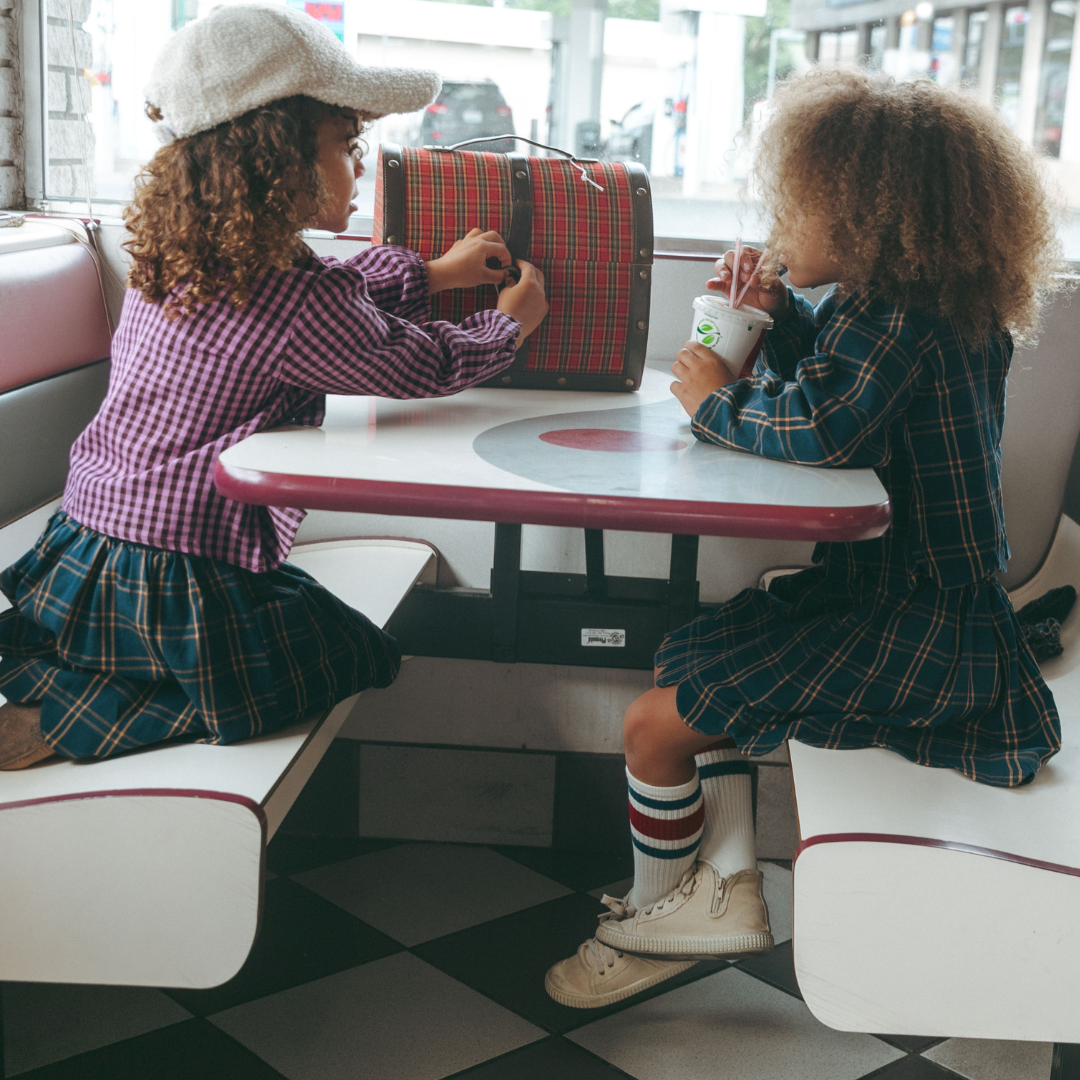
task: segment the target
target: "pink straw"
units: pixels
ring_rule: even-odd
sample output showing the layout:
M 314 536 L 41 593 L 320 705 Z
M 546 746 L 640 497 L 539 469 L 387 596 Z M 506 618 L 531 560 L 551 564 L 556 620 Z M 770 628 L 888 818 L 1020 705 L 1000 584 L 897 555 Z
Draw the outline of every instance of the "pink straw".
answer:
M 741 259 L 742 245 L 741 237 L 736 237 L 735 241 L 733 267 L 732 270 L 732 280 L 729 292 L 729 303 L 732 308 L 737 308 L 736 290 L 738 285 L 739 271 Z
M 760 268 L 767 253 L 767 249 L 763 248 L 760 255 L 747 280 L 743 286 L 733 306 L 737 308 L 741 305 L 750 285 L 750 281 Z

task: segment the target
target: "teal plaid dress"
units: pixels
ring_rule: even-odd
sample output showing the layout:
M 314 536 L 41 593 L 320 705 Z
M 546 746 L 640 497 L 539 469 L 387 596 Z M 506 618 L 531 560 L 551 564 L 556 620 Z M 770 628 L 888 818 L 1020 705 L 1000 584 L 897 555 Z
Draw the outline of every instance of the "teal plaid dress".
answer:
M 59 755 L 75 758 L 106 757 L 122 751 L 174 738 L 222 744 L 270 732 L 319 713 L 364 688 L 391 684 L 401 659 L 396 642 L 362 614 L 344 604 L 309 575 L 286 562 L 276 569 L 258 573 L 212 558 L 162 550 L 104 536 L 57 511 L 32 550 L 0 574 L 0 589 L 15 607 L 0 615 L 0 693 L 18 703 L 41 702 L 41 732 Z
M 677 708 L 688 725 L 708 735 L 729 734 L 747 756 L 765 755 L 789 738 L 831 749 L 885 746 L 922 765 L 957 769 L 976 781 L 999 786 L 1024 785 L 1060 746 L 1060 726 L 1053 698 L 1026 643 L 1006 593 L 996 576 L 1008 559 L 1000 486 L 1000 442 L 1011 341 L 1005 332 L 990 332 L 980 343 L 961 340 L 948 320 L 883 302 L 862 289 L 842 299 L 835 290 L 815 309 L 792 293 L 790 311 L 770 332 L 752 377 L 715 391 L 699 408 L 692 425 L 697 438 L 783 460 L 824 467 L 873 467 L 889 494 L 895 518 L 885 536 L 875 540 L 817 545 L 812 568 L 774 581 L 771 591 L 748 589 L 667 637 L 657 652 L 658 686 L 677 686 Z

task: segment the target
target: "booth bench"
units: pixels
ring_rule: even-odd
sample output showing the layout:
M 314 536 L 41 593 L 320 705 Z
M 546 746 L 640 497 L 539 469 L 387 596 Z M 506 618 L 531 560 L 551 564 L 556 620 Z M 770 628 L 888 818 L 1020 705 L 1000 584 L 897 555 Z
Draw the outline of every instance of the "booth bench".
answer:
M 885 749 L 830 751 L 791 742 L 789 747 L 800 837 L 793 868 L 795 970 L 802 995 L 816 1017 L 832 1028 L 870 1033 L 1054 1042 L 1053 1080 L 1080 1079 L 1080 1017 L 1080 614 L 1075 608 L 1062 627 L 1063 654 L 1041 665 L 1059 709 L 1064 746 L 1027 787 L 1008 790 L 977 784 L 953 770 L 922 768 Z M 1035 352 L 1017 352 L 1010 377 L 1003 454 L 1005 514 L 1012 551 L 1007 582 L 1016 609 L 1054 587 L 1080 584 L 1080 525 L 1060 512 L 1080 423 L 1080 306 L 1067 295 L 1058 300 Z
M 0 980 L 208 988 L 234 976 L 246 959 L 258 931 L 267 845 L 356 702 L 356 695 L 317 718 L 270 735 L 227 746 L 175 743 L 92 763 L 55 759 L 21 772 L 0 772 Z M 94 256 L 66 230 L 32 223 L 0 234 L 0 322 L 4 336 L 0 372 L 0 566 L 7 566 L 29 549 L 59 501 L 72 441 L 95 413 L 107 387 L 110 332 Z M 434 582 L 436 552 L 426 543 L 393 539 L 349 539 L 296 545 L 289 559 L 381 626 L 416 582 Z M 2 1033 L 0 1029 L 0 1077 L 3 1073 Z

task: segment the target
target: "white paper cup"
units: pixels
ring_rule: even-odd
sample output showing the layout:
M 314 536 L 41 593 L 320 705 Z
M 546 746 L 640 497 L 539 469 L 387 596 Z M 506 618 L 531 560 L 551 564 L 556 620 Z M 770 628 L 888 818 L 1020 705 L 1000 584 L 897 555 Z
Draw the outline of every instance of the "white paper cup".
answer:
M 772 317 L 761 310 L 747 306 L 734 308 L 713 296 L 698 296 L 693 302 L 694 318 L 691 339 L 707 347 L 718 354 L 731 372 L 737 377 L 751 370 L 766 333 L 773 325 Z

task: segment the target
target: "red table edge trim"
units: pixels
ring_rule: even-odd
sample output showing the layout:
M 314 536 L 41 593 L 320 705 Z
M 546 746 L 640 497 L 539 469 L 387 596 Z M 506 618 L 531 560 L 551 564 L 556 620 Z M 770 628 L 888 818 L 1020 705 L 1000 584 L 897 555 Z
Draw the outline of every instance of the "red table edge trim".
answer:
M 250 810 L 259 822 L 265 842 L 267 821 L 263 807 L 248 797 L 241 794 L 203 789 L 169 788 L 121 788 L 65 793 L 0 803 L 0 811 L 61 802 L 80 800 L 125 797 L 181 797 L 213 800 L 236 803 Z
M 815 835 L 799 843 L 795 851 L 793 867 L 802 853 L 809 848 L 824 844 L 859 842 L 882 843 L 935 848 L 982 856 L 1058 873 L 1080 877 L 1080 869 L 1003 851 L 962 842 L 900 834 L 872 833 L 853 832 Z
M 854 507 L 780 507 L 763 504 L 682 501 L 539 491 L 504 491 L 479 487 L 395 482 L 263 472 L 225 464 L 219 458 L 214 467 L 214 484 L 224 497 L 249 504 L 410 516 L 676 534 L 824 541 L 850 541 L 876 538 L 885 532 L 893 518 L 889 501 Z

